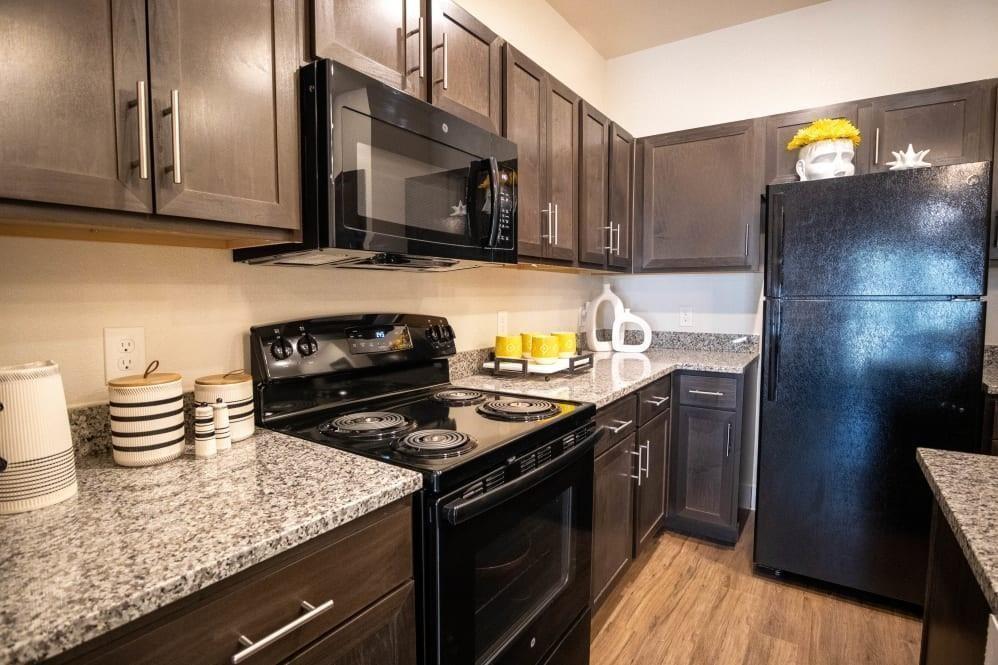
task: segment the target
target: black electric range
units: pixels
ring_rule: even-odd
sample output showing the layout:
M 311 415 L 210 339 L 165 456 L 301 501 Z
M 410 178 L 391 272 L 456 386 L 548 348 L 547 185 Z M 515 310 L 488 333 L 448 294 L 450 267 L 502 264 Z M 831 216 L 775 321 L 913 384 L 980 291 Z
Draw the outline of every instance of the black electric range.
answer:
M 425 489 L 414 497 L 414 555 L 420 623 L 419 662 L 428 665 L 468 663 L 535 665 L 554 661 L 564 653 L 588 652 L 593 450 L 599 434 L 594 422 L 595 405 L 457 388 L 449 384 L 448 356 L 455 354 L 454 331 L 443 317 L 403 314 L 359 314 L 294 321 L 254 327 L 251 331 L 251 353 L 257 421 L 260 426 L 423 473 Z

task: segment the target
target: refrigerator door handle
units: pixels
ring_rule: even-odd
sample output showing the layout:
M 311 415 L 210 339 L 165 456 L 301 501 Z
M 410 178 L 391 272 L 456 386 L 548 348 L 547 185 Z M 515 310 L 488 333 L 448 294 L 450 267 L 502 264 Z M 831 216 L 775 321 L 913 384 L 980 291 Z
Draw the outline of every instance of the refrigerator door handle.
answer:
M 767 390 L 767 400 L 774 403 L 777 399 L 777 393 L 781 324 L 781 304 L 779 300 L 774 300 L 769 302 L 772 307 L 769 324 L 770 328 L 768 355 Z
M 784 194 L 776 194 L 773 198 L 777 216 L 778 224 L 778 228 L 776 236 L 776 254 L 775 258 L 776 268 L 776 280 L 774 292 L 777 297 L 781 297 L 783 289 L 784 240 L 785 228 L 785 219 Z

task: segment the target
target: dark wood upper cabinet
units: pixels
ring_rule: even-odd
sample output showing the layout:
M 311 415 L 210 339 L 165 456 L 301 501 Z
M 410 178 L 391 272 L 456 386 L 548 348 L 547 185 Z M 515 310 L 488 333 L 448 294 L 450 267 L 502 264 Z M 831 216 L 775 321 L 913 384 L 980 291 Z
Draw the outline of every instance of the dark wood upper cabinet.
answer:
M 503 134 L 518 145 L 518 252 L 520 256 L 564 262 L 574 261 L 577 211 L 578 128 L 577 117 L 580 98 L 512 46 L 507 44 L 505 48 L 505 106 Z
M 859 122 L 859 105 L 856 101 L 842 104 L 816 108 L 770 116 L 765 119 L 766 133 L 765 161 L 766 184 L 793 182 L 798 181 L 799 177 L 796 171 L 798 156 L 798 150 L 789 151 L 785 148 L 798 130 L 807 126 L 815 120 L 823 118 L 845 118 L 857 126 Z M 857 162 L 857 173 L 863 172 L 860 166 Z
M 635 181 L 635 139 L 616 123 L 611 123 L 609 130 L 609 145 L 608 202 L 609 210 L 607 224 L 612 237 L 608 236 L 607 267 L 611 269 L 629 270 L 631 266 L 631 234 L 634 227 Z
M 148 111 L 148 97 L 140 94 L 149 84 L 146 61 L 146 13 L 144 0 L 6 0 L 0 17 L 0 62 L 4 62 L 0 100 L 0 198 L 16 199 L 141 212 L 152 212 L 152 175 L 147 122 L 140 122 L 140 113 Z
M 432 8 L 432 34 L 429 73 L 430 99 L 433 104 L 457 116 L 497 133 L 501 126 L 502 100 L 502 40 L 479 20 L 450 0 L 430 0 Z
M 633 501 L 632 476 L 637 468 L 637 448 L 633 433 L 596 458 L 594 468 L 592 561 L 592 604 L 595 609 L 605 598 L 607 593 L 631 560 L 633 547 Z
M 989 82 L 976 82 L 878 98 L 865 103 L 860 108 L 860 127 L 864 140 L 857 153 L 858 163 L 862 163 L 868 172 L 886 171 L 890 168 L 886 163 L 893 160 L 892 151 L 905 151 L 910 143 L 917 150 L 931 149 L 925 160 L 936 166 L 992 159 L 992 106 Z
M 157 212 L 177 216 L 290 229 L 299 226 L 299 158 L 296 81 L 297 77 L 300 0 L 277 0 L 248 4 L 239 0 L 220 0 L 208 3 L 197 0 L 149 0 L 152 135 L 154 143 Z
M 422 99 L 426 99 L 426 88 L 429 27 L 425 12 L 425 0 L 313 0 L 313 38 L 312 51 L 316 57 L 333 59 L 383 82 Z
M 644 139 L 643 200 L 640 264 L 640 271 L 696 269 L 751 269 L 757 265 L 760 213 L 760 197 L 763 192 L 763 166 L 760 121 L 750 120 L 653 136 Z
M 580 199 L 578 254 L 579 263 L 599 267 L 605 267 L 609 244 L 608 207 L 609 134 L 610 122 L 608 118 L 583 100 L 580 111 L 580 156 L 579 177 Z
M 637 435 L 638 450 L 641 457 L 640 480 L 635 483 L 635 518 L 634 541 L 635 557 L 639 556 L 650 542 L 661 526 L 665 515 L 670 421 L 671 411 L 667 410 L 640 428 Z
M 710 524 L 725 527 L 735 521 L 737 505 L 736 474 L 738 452 L 736 446 L 740 436 L 740 424 L 736 412 L 683 406 L 678 409 L 678 429 L 672 457 L 674 472 L 670 485 L 670 515 L 693 522 Z

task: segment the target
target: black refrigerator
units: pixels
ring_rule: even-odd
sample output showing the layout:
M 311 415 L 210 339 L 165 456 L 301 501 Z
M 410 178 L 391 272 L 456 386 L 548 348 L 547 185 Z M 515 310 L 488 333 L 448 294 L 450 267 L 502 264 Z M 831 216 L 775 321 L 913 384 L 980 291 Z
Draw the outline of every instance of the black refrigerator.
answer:
M 791 573 L 915 605 L 923 603 L 932 495 L 916 463 L 917 446 L 969 451 L 979 449 L 986 286 L 991 162 L 984 162 L 769 186 L 756 528 L 754 558 L 759 567 Z

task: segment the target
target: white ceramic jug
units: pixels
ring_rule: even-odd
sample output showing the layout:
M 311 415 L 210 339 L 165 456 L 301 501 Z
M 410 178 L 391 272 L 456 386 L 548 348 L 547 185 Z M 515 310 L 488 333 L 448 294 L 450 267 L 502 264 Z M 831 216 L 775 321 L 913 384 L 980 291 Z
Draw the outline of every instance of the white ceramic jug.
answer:
M 651 330 L 650 326 L 646 321 L 631 313 L 630 309 L 625 308 L 621 314 L 615 318 L 612 330 L 611 343 L 614 351 L 621 352 L 641 353 L 649 348 L 651 341 Z M 636 325 L 640 329 L 643 336 L 642 341 L 637 344 L 625 344 L 625 324 L 630 323 Z
M 599 324 L 599 311 L 602 306 L 610 306 L 613 311 L 613 319 L 616 320 L 624 311 L 622 300 L 611 291 L 609 283 L 604 283 L 602 293 L 590 303 L 586 315 L 585 329 L 587 346 L 592 351 L 612 351 L 612 345 L 610 341 L 598 341 L 597 336 L 597 331 Z

